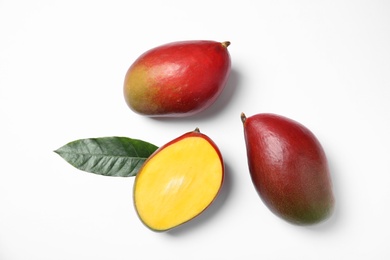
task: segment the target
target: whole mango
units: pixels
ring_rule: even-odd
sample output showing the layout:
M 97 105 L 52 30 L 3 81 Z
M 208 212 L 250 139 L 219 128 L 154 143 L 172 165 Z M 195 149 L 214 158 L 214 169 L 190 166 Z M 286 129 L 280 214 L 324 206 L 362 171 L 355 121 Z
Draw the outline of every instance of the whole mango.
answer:
M 207 108 L 214 103 L 225 87 L 230 72 L 231 64 L 230 56 L 227 49 L 231 42 L 220 42 L 200 40 L 186 41 L 174 42 L 157 47 L 149 50 L 144 53 L 131 65 L 126 74 L 124 82 L 124 95 L 127 105 L 135 112 L 142 115 L 154 117 L 179 117 L 190 116 L 200 112 Z
M 268 208 L 275 214 L 289 222 L 300 225 L 314 224 L 323 221 L 331 215 L 334 207 L 334 198 L 331 178 L 325 153 L 320 143 L 311 131 L 301 124 L 291 119 L 275 114 L 260 113 L 247 118 L 244 113 L 240 115 L 243 122 L 249 169 L 252 181 L 259 195 Z

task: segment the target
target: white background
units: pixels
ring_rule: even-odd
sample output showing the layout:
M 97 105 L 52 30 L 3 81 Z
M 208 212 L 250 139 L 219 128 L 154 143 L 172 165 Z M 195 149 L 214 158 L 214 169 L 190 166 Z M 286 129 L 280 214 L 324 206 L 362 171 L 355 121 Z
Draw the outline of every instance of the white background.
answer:
M 390 10 L 390 1 L 381 0 L 279 1 L 181 1 L 177 0 L 109 1 L 46 1 L 0 0 L 0 260 L 175 259 L 390 259 Z M 141 224 L 132 205 L 133 178 L 111 178 L 78 171 L 52 151 L 69 142 L 83 137 L 124 136 L 145 140 L 159 146 L 196 127 L 213 139 L 220 148 L 226 162 L 226 181 L 216 202 L 203 214 L 185 225 L 166 233 L 154 233 Z M 321 142 L 328 156 L 337 203 L 333 216 L 322 224 L 310 227 L 298 227 L 281 220 L 268 210 L 255 192 L 248 171 L 242 125 L 240 119 L 241 112 L 251 115 L 262 112 L 272 112 L 297 120 L 312 130 Z M 157 45 L 179 40 L 202 40 L 231 41 L 232 74 L 222 96 L 210 109 L 194 117 L 178 119 L 152 119 L 137 115 L 127 108 L 122 93 L 124 75 L 131 64 L 141 53 Z

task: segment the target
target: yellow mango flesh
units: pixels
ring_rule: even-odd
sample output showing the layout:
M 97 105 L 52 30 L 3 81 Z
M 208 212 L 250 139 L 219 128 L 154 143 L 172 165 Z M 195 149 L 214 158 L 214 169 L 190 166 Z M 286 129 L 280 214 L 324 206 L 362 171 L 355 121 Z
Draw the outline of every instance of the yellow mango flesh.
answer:
M 167 146 L 160 150 L 149 158 L 136 177 L 134 188 L 134 200 L 136 209 L 139 216 L 146 226 L 154 230 L 159 231 L 167 230 L 177 226 L 190 220 L 198 215 L 210 205 L 219 192 L 223 179 L 223 164 L 219 155 L 215 149 L 208 141 L 201 137 L 188 137 L 182 139 Z

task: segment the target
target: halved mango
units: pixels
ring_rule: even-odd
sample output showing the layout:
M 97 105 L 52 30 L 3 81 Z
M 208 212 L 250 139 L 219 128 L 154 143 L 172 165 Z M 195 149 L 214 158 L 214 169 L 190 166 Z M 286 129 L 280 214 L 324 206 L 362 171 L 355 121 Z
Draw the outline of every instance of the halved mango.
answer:
M 197 130 L 189 132 L 171 141 L 154 152 L 146 161 L 138 173 L 135 180 L 134 187 L 134 204 L 139 217 L 146 226 L 155 231 L 165 231 L 180 225 L 192 219 L 201 213 L 213 202 L 220 190 L 224 179 L 224 165 L 221 153 L 213 141 L 207 136 L 201 133 Z

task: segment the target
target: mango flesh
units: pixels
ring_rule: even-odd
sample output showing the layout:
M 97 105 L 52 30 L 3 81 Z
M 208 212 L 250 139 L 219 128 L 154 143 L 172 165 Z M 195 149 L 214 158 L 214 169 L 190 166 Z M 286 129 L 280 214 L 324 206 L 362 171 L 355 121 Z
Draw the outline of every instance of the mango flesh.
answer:
M 273 114 L 262 113 L 247 118 L 244 114 L 240 115 L 243 122 L 249 169 L 252 181 L 259 195 L 263 201 L 272 212 L 286 221 L 299 225 L 308 225 L 317 223 L 326 219 L 331 215 L 334 205 L 334 198 L 331 178 L 325 153 L 320 143 L 311 131 L 301 124 L 288 118 Z
M 149 157 L 140 170 L 136 177 L 134 185 L 134 204 L 139 217 L 146 226 L 155 231 L 166 231 L 187 222 L 202 213 L 214 200 L 219 192 L 223 182 L 224 176 L 224 166 L 222 157 L 220 152 L 215 144 L 210 138 L 196 130 L 185 134 L 173 140 L 160 148 L 153 154 Z
M 201 41 L 183 41 L 166 44 L 147 51 L 137 58 L 127 71 L 124 82 L 124 95 L 127 105 L 135 112 L 142 115 L 154 117 L 179 117 L 190 116 L 200 112 L 213 104 L 219 96 L 226 84 L 230 72 L 231 62 L 227 47 L 230 43 L 229 42 Z

